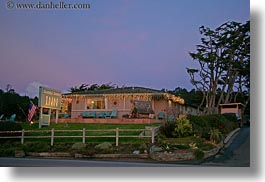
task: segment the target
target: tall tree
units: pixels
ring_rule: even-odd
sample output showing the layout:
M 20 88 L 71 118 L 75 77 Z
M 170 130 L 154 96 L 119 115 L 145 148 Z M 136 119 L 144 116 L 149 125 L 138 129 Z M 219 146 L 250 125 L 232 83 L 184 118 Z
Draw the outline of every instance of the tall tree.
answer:
M 89 84 L 81 84 L 80 86 L 76 86 L 72 87 L 67 91 L 70 91 L 72 93 L 79 92 L 88 91 L 101 90 L 106 89 L 115 88 L 115 83 L 114 85 L 110 83 L 106 83 L 108 84 L 97 85 L 99 84 L 93 84 L 89 86 Z
M 250 91 L 249 82 L 250 48 L 250 22 L 248 21 L 244 24 L 236 22 L 227 22 L 213 30 L 207 27 L 201 26 L 199 30 L 203 37 L 201 39 L 201 45 L 197 45 L 197 51 L 189 53 L 192 58 L 199 63 L 199 69 L 187 68 L 187 71 L 191 78 L 191 82 L 197 90 L 199 90 L 204 94 L 200 106 L 202 106 L 204 102 L 206 106 L 205 111 L 207 114 L 214 113 L 218 111 L 219 104 L 232 101 L 232 94 L 237 87 L 238 93 L 245 93 Z M 219 93 L 219 99 L 216 98 L 218 90 Z M 248 102 L 249 98 L 246 100 Z

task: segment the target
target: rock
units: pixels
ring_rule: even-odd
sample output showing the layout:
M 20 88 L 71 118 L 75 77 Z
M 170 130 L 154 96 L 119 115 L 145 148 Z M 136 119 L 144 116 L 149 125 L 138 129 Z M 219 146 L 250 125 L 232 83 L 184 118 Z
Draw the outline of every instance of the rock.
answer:
M 86 148 L 86 144 L 82 143 L 75 143 L 72 145 L 72 149 L 77 150 L 81 150 L 85 148 Z
M 21 158 L 25 157 L 25 153 L 24 150 L 19 150 L 15 151 L 15 157 L 20 158 Z
M 150 152 L 160 152 L 164 150 L 160 147 L 158 147 L 154 145 L 154 147 L 153 145 L 150 149 Z
M 133 150 L 133 154 L 137 154 L 136 155 L 140 154 L 140 151 L 139 150 L 135 150 L 134 152 Z
M 99 144 L 95 146 L 95 149 L 100 150 L 110 150 L 112 148 L 112 144 L 108 142 L 104 142 L 104 143 Z

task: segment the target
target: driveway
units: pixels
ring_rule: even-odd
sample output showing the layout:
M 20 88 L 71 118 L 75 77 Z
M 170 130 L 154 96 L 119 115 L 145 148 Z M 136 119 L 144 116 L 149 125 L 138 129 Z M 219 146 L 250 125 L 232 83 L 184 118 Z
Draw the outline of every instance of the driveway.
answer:
M 250 128 L 248 127 L 244 127 L 240 129 L 239 133 L 235 135 L 232 139 L 225 147 L 222 151 L 221 151 L 215 156 L 205 161 L 202 165 L 207 166 L 217 166 L 246 167 L 250 167 Z

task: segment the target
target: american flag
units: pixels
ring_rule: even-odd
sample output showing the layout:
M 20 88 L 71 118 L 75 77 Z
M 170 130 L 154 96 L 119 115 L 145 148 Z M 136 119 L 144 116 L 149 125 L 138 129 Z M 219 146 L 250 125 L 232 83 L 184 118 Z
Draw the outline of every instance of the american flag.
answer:
M 37 106 L 36 106 L 30 101 L 28 112 L 28 121 L 31 121 L 34 115 L 37 108 Z

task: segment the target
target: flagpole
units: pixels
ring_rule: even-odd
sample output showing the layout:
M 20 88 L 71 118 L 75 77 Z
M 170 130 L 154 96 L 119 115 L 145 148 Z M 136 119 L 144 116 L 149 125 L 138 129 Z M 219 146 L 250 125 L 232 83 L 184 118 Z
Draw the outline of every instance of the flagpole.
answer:
M 24 111 L 20 106 L 18 103 L 17 105 L 24 115 L 27 120 L 27 116 Z
M 31 100 L 30 99 L 30 103 L 32 106 L 29 111 L 30 112 L 32 112 L 32 107 L 36 107 L 34 109 L 34 113 L 32 115 L 30 121 L 29 118 L 29 113 L 27 119 L 31 124 L 34 122 L 31 121 L 34 115 L 35 115 L 36 109 L 37 108 Z

